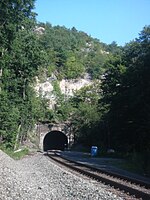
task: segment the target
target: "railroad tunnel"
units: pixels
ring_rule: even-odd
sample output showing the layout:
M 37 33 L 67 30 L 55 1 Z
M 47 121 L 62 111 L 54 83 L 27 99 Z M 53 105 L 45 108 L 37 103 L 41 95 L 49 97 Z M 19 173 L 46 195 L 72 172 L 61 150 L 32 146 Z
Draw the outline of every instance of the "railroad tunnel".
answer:
M 52 131 L 48 133 L 47 133 L 45 137 L 44 136 L 43 145 L 43 149 L 44 151 L 51 150 L 63 150 L 68 147 L 68 139 L 67 137 L 63 132 L 59 131 Z

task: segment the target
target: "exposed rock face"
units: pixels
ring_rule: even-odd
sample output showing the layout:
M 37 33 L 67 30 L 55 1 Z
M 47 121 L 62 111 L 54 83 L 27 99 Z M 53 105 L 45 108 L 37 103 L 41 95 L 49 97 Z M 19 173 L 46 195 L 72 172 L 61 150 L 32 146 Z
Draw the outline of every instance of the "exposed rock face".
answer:
M 73 96 L 73 93 L 78 90 L 85 86 L 91 85 L 92 83 L 91 79 L 87 78 L 81 78 L 79 79 L 69 80 L 65 80 L 65 79 L 60 82 L 60 88 L 62 93 L 67 95 L 68 96 Z
M 51 81 L 48 80 L 42 83 L 40 83 L 37 79 L 37 85 L 36 83 L 35 89 L 38 95 L 42 95 L 42 97 L 44 97 L 48 99 L 51 98 L 52 94 L 53 88 Z
M 40 35 L 44 34 L 45 30 L 45 28 L 43 27 L 36 27 L 34 31 L 36 34 Z
M 73 79 L 71 80 L 64 79 L 59 82 L 60 89 L 62 94 L 66 95 L 66 97 L 70 97 L 73 96 L 74 92 L 80 89 L 85 86 L 91 85 L 93 82 L 88 74 L 85 74 L 84 78 Z M 53 91 L 53 87 L 52 82 L 57 79 L 53 77 L 49 77 L 51 78 L 46 78 L 48 79 L 44 82 L 42 83 L 41 84 L 37 78 L 37 83 L 35 87 L 35 89 L 38 95 L 40 95 L 45 98 L 50 100 L 50 108 L 54 108 L 53 107 L 56 102 L 55 101 L 55 96 Z

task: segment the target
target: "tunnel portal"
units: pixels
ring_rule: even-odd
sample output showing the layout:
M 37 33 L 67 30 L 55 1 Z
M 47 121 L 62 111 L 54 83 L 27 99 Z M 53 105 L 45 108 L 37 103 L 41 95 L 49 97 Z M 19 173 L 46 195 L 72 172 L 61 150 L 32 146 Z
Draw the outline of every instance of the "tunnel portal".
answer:
M 44 151 L 51 150 L 63 150 L 68 147 L 68 141 L 67 137 L 63 132 L 59 131 L 52 131 L 48 133 L 47 133 L 45 137 L 44 136 L 43 145 L 43 149 Z

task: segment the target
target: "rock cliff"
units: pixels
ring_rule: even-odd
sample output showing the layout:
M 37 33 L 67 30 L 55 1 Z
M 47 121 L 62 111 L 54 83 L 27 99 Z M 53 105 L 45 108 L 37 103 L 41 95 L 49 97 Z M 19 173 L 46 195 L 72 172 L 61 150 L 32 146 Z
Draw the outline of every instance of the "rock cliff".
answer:
M 92 84 L 93 82 L 88 74 L 84 74 L 86 75 L 82 78 L 67 80 L 69 79 L 62 79 L 59 83 L 60 90 L 62 94 L 63 94 L 68 98 L 74 95 L 74 92 L 77 91 L 83 87 L 87 86 Z M 53 77 L 48 77 L 44 82 L 40 82 L 38 78 L 36 82 L 35 91 L 36 91 L 38 95 L 40 95 L 45 98 L 49 100 L 50 104 L 49 104 L 51 109 L 56 102 L 55 99 L 53 83 L 54 80 L 57 80 L 55 76 L 51 76 Z

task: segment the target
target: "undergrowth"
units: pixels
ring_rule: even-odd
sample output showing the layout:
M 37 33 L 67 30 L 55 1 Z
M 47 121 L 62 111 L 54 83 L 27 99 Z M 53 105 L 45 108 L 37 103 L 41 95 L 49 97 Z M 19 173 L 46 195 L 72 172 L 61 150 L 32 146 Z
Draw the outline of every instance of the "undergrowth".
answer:
M 24 157 L 24 156 L 29 154 L 29 149 L 26 148 L 20 149 L 17 151 L 12 150 L 14 149 L 6 148 L 2 145 L 0 145 L 0 149 L 5 152 L 5 153 L 11 157 L 16 160 L 18 160 Z

